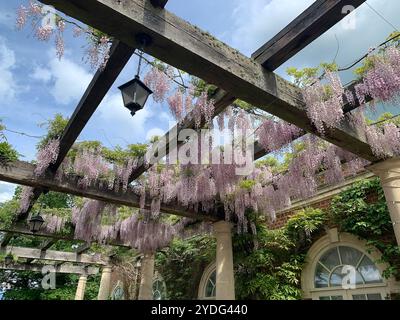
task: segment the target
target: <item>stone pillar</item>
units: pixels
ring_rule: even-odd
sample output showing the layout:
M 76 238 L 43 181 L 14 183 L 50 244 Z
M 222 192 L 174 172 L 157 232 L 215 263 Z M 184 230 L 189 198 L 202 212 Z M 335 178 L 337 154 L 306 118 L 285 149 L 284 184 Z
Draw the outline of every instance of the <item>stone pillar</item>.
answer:
M 110 266 L 106 266 L 102 268 L 102 273 L 100 285 L 98 296 L 98 300 L 108 300 L 110 296 L 111 276 L 111 272 L 112 268 Z
M 154 274 L 155 254 L 153 253 L 145 253 L 141 263 L 141 279 L 140 283 L 138 300 L 153 300 L 153 278 Z
M 234 275 L 233 262 L 232 239 L 232 235 L 231 231 L 233 226 L 230 222 L 221 221 L 214 224 L 213 227 L 217 242 L 216 261 L 216 300 L 235 300 L 235 290 Z
M 398 245 L 400 245 L 400 158 L 392 158 L 371 166 L 367 168 L 377 175 L 381 180 L 381 184 L 383 188 L 385 195 L 392 222 L 393 222 L 394 231 L 397 241 Z
M 87 280 L 87 276 L 86 274 L 82 274 L 79 279 L 76 292 L 75 299 L 76 300 L 84 300 L 85 291 Z

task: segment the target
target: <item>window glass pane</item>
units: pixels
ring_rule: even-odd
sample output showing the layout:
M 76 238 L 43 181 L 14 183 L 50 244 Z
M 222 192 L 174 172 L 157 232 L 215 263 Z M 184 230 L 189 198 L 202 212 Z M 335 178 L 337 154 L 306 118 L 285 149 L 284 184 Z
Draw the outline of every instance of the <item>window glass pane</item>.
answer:
M 318 298 L 320 299 L 318 300 L 330 300 L 330 296 L 322 296 Z
M 359 271 L 362 275 L 365 281 L 365 283 L 381 283 L 382 279 L 379 271 L 375 265 L 368 257 L 364 256 L 364 257 L 358 269 Z
M 335 287 L 340 287 L 343 285 L 343 281 L 345 276 L 348 276 L 345 280 L 353 282 L 355 280 L 348 277 L 352 275 L 343 271 L 344 266 L 338 266 L 332 274 L 330 280 L 330 286 Z M 356 285 L 364 284 L 363 280 L 360 273 L 356 271 L 356 275 L 355 282 Z M 345 283 L 347 284 L 351 284 L 353 283 L 347 282 Z
M 377 293 L 378 294 L 367 294 L 367 299 L 370 300 L 382 300 L 382 298 L 381 294 Z
M 329 274 L 324 267 L 322 267 L 319 263 L 316 269 L 314 282 L 316 288 L 321 288 L 328 287 L 328 284 Z
M 347 265 L 357 266 L 357 264 L 363 254 L 359 251 L 353 248 L 349 247 L 345 247 L 341 246 L 339 249 L 342 261 L 342 264 Z
M 343 300 L 343 296 L 333 296 L 332 295 L 331 300 Z
M 216 284 L 215 286 L 216 280 L 216 271 L 214 271 L 210 276 L 207 282 L 205 293 L 205 296 L 208 297 L 215 297 L 215 292 Z
M 337 248 L 335 247 L 324 254 L 320 260 L 320 262 L 330 270 L 339 265 L 340 265 L 339 257 L 338 255 Z
M 353 300 L 367 300 L 366 295 L 364 294 L 361 294 L 357 295 L 353 295 Z

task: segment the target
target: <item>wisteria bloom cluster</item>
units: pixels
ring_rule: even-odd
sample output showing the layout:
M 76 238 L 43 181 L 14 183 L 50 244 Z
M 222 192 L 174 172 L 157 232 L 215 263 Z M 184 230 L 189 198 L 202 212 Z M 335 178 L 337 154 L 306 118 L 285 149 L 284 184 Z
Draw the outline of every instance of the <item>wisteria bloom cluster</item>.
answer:
M 175 236 L 181 236 L 186 225 L 193 221 L 185 218 L 178 223 L 173 225 L 160 221 L 160 219 L 153 219 L 150 212 L 144 210 L 127 218 L 122 220 L 117 216 L 118 212 L 115 206 L 96 200 L 86 200 L 82 208 L 74 207 L 72 215 L 72 222 L 75 226 L 75 239 L 83 240 L 87 242 L 98 241 L 101 243 L 111 243 L 118 239 L 127 245 L 144 253 L 153 252 L 167 246 Z M 103 218 L 108 218 L 108 220 L 113 222 L 106 224 L 102 223 Z M 207 230 L 204 226 L 196 232 Z
M 110 38 L 105 35 L 98 34 L 89 28 L 80 27 L 80 26 L 65 19 L 53 12 L 49 12 L 46 6 L 43 5 L 34 0 L 29 0 L 26 5 L 20 5 L 17 11 L 16 26 L 18 30 L 22 30 L 30 20 L 35 38 L 41 41 L 48 42 L 53 38 L 57 56 L 60 60 L 64 56 L 65 50 L 64 32 L 65 32 L 67 24 L 73 25 L 73 36 L 78 37 L 84 34 L 87 38 L 88 44 L 85 50 L 86 59 L 83 59 L 89 63 L 94 70 L 96 67 L 104 68 L 109 58 L 110 48 Z

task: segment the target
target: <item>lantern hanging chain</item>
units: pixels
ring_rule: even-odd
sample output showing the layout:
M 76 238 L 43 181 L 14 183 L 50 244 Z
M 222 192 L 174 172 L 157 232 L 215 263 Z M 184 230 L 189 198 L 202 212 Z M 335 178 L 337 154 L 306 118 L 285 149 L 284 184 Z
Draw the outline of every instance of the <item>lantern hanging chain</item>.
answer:
M 139 61 L 138 66 L 137 73 L 136 77 L 139 78 L 140 76 L 141 67 L 142 63 L 143 55 L 143 46 L 139 51 Z

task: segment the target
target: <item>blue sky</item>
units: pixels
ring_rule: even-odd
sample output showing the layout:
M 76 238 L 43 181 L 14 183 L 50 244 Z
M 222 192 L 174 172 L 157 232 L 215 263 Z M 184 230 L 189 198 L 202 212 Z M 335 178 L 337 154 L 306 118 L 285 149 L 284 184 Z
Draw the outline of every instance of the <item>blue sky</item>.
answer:
M 47 43 L 39 42 L 32 37 L 29 27 L 20 32 L 15 30 L 15 11 L 19 4 L 27 2 L 23 0 L 1 1 L 0 8 L 0 116 L 9 129 L 20 131 L 34 135 L 43 135 L 46 130 L 37 125 L 59 113 L 70 116 L 91 79 L 92 75 L 89 65 L 82 62 L 84 40 L 68 35 L 66 39 L 67 51 L 61 62 L 56 57 L 52 42 Z M 167 9 L 214 35 L 248 56 L 311 4 L 314 0 L 201 0 L 170 0 Z M 122 107 L 122 102 L 117 86 L 133 78 L 136 67 L 136 61 L 133 57 L 79 138 L 79 140 L 100 139 L 106 146 L 125 145 L 129 143 L 146 142 L 149 137 L 166 131 L 172 118 L 166 105 L 156 104 L 152 101 L 134 117 L 130 117 L 129 112 Z M 284 77 L 287 66 L 303 67 L 315 65 L 322 61 L 332 61 L 337 53 L 337 62 L 343 67 L 365 53 L 370 48 L 381 42 L 394 29 L 365 4 L 354 12 L 356 25 L 355 30 L 349 30 L 344 27 L 350 22 L 344 20 L 276 71 Z M 367 2 L 396 27 L 400 27 L 398 15 L 400 11 L 400 0 L 370 0 Z M 7 138 L 23 156 L 24 160 L 34 160 L 36 139 L 9 133 Z M 9 198 L 12 194 L 14 186 L 0 182 L 0 202 Z M 351 78 L 351 73 L 343 75 L 346 81 Z

